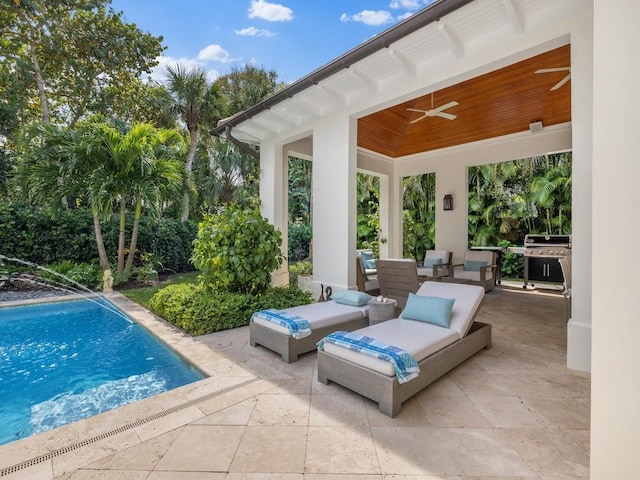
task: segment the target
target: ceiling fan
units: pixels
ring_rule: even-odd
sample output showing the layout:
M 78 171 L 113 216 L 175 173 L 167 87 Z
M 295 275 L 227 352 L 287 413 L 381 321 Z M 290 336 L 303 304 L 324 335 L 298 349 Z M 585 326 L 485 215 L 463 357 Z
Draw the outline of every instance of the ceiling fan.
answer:
M 449 102 L 436 108 L 433 107 L 433 93 L 431 93 L 431 109 L 427 110 L 412 108 L 407 108 L 408 111 L 419 112 L 423 113 L 423 115 L 409 122 L 410 123 L 415 123 L 425 118 L 438 116 L 449 120 L 453 120 L 458 116 L 443 111 L 458 105 L 458 102 L 454 101 Z
M 564 71 L 568 72 L 566 76 L 550 89 L 551 91 L 559 89 L 563 85 L 570 80 L 571 77 L 570 66 L 566 67 L 562 67 L 552 68 L 540 69 L 534 72 L 537 74 L 540 73 L 547 73 Z

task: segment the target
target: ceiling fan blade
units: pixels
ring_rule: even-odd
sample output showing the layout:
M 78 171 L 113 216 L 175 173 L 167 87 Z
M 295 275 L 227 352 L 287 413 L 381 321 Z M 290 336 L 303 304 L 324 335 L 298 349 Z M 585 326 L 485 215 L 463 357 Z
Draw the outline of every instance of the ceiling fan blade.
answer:
M 566 76 L 560 81 L 550 89 L 551 91 L 559 89 L 562 86 L 570 80 L 571 75 L 569 74 Z
M 557 67 L 555 68 L 548 68 L 536 70 L 535 73 L 548 73 L 552 72 L 569 71 L 570 69 L 570 67 Z
M 453 120 L 458 117 L 457 116 L 449 113 L 444 112 L 440 112 L 435 115 L 449 120 Z
M 405 109 L 408 111 L 419 112 L 425 113 L 424 112 L 426 111 L 422 109 L 410 108 Z
M 458 102 L 456 101 L 452 101 L 433 109 L 436 113 L 442 112 L 442 111 L 447 109 L 458 105 Z
M 426 113 L 421 116 L 409 122 L 411 124 L 415 123 L 427 117 L 428 116 Z

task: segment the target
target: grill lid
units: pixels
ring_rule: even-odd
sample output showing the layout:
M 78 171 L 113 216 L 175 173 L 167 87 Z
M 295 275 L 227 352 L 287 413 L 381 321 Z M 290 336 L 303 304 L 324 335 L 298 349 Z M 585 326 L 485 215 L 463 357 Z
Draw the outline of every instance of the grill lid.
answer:
M 534 234 L 529 234 L 525 236 L 524 243 L 526 247 L 553 246 L 563 246 L 571 249 L 571 235 L 556 235 Z

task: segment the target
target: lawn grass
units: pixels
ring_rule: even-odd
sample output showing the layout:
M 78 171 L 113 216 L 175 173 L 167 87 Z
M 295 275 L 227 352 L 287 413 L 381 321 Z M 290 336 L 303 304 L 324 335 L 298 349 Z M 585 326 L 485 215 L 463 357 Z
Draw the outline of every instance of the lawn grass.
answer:
M 132 287 L 116 288 L 120 293 L 133 301 L 146 308 L 149 309 L 149 303 L 154 294 L 161 289 L 170 284 L 185 283 L 197 283 L 197 276 L 201 273 L 197 271 L 195 272 L 191 272 L 172 275 L 167 277 L 156 285 L 144 287 Z

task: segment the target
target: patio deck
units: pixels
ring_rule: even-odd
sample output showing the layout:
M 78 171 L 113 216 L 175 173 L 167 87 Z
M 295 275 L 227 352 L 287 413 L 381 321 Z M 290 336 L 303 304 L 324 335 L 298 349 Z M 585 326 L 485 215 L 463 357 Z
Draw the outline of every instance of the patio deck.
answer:
M 286 364 L 270 351 L 248 345 L 248 327 L 198 337 L 193 343 L 201 349 L 203 344 L 213 349 L 215 360 L 208 359 L 216 376 L 58 430 L 0 447 L 0 475 L 5 478 L 124 479 L 242 479 L 329 480 L 333 479 L 460 480 L 589 478 L 590 379 L 566 369 L 566 330 L 563 299 L 557 292 L 529 291 L 499 287 L 487 294 L 477 320 L 493 324 L 493 349 L 479 353 L 405 403 L 400 414 L 392 419 L 379 413 L 376 404 L 335 384 L 323 385 L 316 381 L 316 353 L 305 354 L 296 363 Z M 29 460 L 43 455 L 40 444 L 50 456 L 28 465 Z

